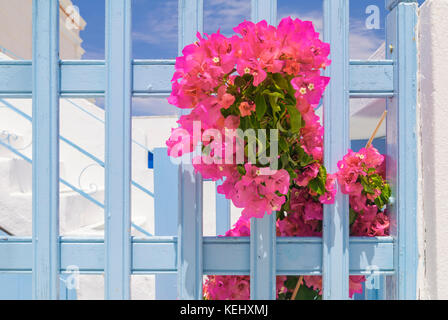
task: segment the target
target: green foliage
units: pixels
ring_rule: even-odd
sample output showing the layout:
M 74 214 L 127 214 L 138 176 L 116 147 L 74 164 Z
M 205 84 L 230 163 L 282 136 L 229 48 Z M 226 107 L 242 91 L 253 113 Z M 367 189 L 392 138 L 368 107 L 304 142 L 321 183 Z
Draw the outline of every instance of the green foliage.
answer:
M 322 298 L 318 291 L 308 287 L 302 283 L 299 288 L 296 296 L 294 300 L 321 300 Z M 300 276 L 287 276 L 287 280 L 283 283 L 288 289 L 288 293 L 280 293 L 278 299 L 281 300 L 291 300 L 292 296 L 292 292 L 293 292 L 296 286 Z
M 319 196 L 324 194 L 326 190 L 325 187 L 327 174 L 324 166 L 320 166 L 318 176 L 309 182 L 308 187 L 319 195 Z
M 363 188 L 365 194 L 369 194 L 374 195 L 375 191 L 380 192 L 379 196 L 375 198 L 374 203 L 380 209 L 389 203 L 389 199 L 391 195 L 391 190 L 390 186 L 378 173 L 374 173 L 376 169 L 372 168 L 366 171 L 368 175 L 364 176 L 360 175 L 358 179 L 361 184 L 362 184 Z

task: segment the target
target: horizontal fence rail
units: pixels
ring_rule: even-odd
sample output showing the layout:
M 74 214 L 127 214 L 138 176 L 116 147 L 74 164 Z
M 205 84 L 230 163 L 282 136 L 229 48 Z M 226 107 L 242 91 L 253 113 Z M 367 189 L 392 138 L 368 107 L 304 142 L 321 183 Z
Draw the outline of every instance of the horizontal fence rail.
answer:
M 61 97 L 99 97 L 104 95 L 105 89 L 105 66 L 104 61 L 61 61 L 60 65 Z M 393 62 L 389 60 L 352 60 L 349 67 L 350 79 L 350 97 L 386 97 L 393 96 Z M 132 92 L 134 97 L 165 95 L 169 95 L 171 91 L 171 79 L 174 72 L 174 60 L 134 60 L 132 65 L 133 83 Z M 30 97 L 32 92 L 31 61 L 0 61 L 0 97 Z
M 203 273 L 211 275 L 250 275 L 250 237 L 203 237 Z M 276 275 L 317 275 L 322 274 L 322 239 L 315 237 L 277 237 L 276 244 Z M 390 237 L 351 237 L 349 242 L 350 274 L 371 274 L 372 270 L 379 274 L 393 274 L 395 269 L 393 259 L 394 238 Z M 177 272 L 177 259 L 178 245 L 177 237 L 153 237 L 149 238 L 132 238 L 132 250 L 133 254 L 131 270 L 133 274 L 145 274 L 169 272 Z M 79 267 L 81 273 L 100 273 L 104 271 L 104 263 L 105 259 L 104 242 L 103 238 L 74 238 L 60 237 L 60 272 L 66 271 L 68 266 L 75 265 Z M 32 266 L 32 246 L 30 238 L 21 238 L 9 237 L 0 239 L 0 256 L 5 258 L 0 260 L 0 272 L 31 272 Z

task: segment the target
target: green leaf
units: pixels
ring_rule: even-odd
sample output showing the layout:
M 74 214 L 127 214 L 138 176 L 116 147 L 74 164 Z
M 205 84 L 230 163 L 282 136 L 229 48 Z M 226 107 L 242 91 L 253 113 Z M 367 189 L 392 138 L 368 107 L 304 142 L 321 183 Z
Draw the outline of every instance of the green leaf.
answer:
M 280 106 L 277 103 L 278 97 L 276 97 L 272 95 L 268 95 L 269 101 L 272 109 L 274 113 L 280 112 L 281 110 Z
M 246 173 L 246 171 L 243 165 L 238 165 L 237 168 L 238 172 L 242 175 L 245 175 Z
M 349 210 L 349 224 L 352 225 L 356 220 L 358 216 L 358 213 L 356 212 L 351 208 Z
M 244 87 L 246 83 L 246 82 L 242 77 L 238 76 L 237 76 L 234 81 L 235 86 L 238 87 Z
M 267 109 L 267 106 L 266 101 L 263 95 L 257 95 L 255 99 L 256 109 L 256 115 L 258 120 L 261 120 L 265 114 Z
M 295 300 L 319 300 L 322 298 L 321 297 L 317 291 L 310 288 L 305 285 L 302 284 L 299 289 L 297 294 Z
M 289 174 L 291 179 L 293 179 L 297 178 L 298 175 L 297 174 L 291 167 L 287 167 L 286 170 Z
M 289 89 L 288 88 L 288 82 L 284 77 L 284 76 L 278 73 L 274 73 L 273 76 L 273 78 L 277 85 L 281 88 L 285 90 Z
M 285 217 L 284 211 L 280 210 L 282 211 L 278 211 L 277 210 L 276 215 L 277 220 L 283 220 Z
M 319 195 L 323 195 L 325 192 L 325 186 L 321 181 L 319 178 L 314 178 L 309 182 L 308 187 L 318 194 Z
M 289 146 L 285 139 L 282 137 L 281 137 L 278 143 L 279 143 L 279 146 L 282 151 L 287 152 L 289 151 Z
M 286 105 L 286 107 L 290 116 L 290 120 L 291 130 L 292 133 L 298 133 L 300 130 L 302 126 L 302 118 L 301 113 L 297 110 L 296 106 L 290 105 Z
M 298 276 L 287 276 L 287 280 L 284 283 L 285 287 L 289 289 L 290 290 L 294 290 L 299 278 Z

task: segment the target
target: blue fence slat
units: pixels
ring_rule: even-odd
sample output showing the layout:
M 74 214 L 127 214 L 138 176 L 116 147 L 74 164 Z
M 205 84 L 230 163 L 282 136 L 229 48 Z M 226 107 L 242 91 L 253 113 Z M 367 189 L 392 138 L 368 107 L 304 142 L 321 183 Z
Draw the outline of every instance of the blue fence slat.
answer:
M 216 192 L 216 202 L 215 206 L 216 214 L 216 235 L 223 235 L 230 229 L 231 221 L 231 204 L 230 200 L 225 198 L 225 195 Z M 217 188 L 220 182 L 216 182 L 216 186 Z
M 180 201 L 179 184 L 180 169 L 179 165 L 173 163 L 167 152 L 167 148 L 156 148 L 154 151 L 154 196 L 155 232 L 155 236 L 173 236 L 177 234 L 177 223 Z M 155 297 L 158 299 L 166 300 L 171 299 L 176 299 L 177 295 L 177 278 L 175 274 L 157 274 L 155 278 L 156 288 Z M 152 257 L 158 259 L 160 257 Z
M 8 273 L 0 273 L 0 300 L 30 300 L 32 297 L 32 273 L 7 272 Z
M 131 0 L 118 1 L 114 0 L 106 0 L 106 86 L 105 105 L 106 115 L 105 128 L 106 132 L 105 181 L 105 249 L 106 253 L 105 268 L 105 299 L 130 299 L 131 250 L 131 240 L 130 236 L 131 220 L 131 203 L 130 199 L 131 177 L 131 83 L 132 76 L 131 35 Z
M 397 268 L 396 278 L 388 282 L 388 298 L 409 299 L 416 299 L 416 285 L 418 254 L 416 233 L 417 209 L 417 149 L 416 124 L 417 56 L 415 27 L 417 22 L 417 3 L 399 3 L 386 17 L 386 56 L 395 62 L 394 74 L 395 96 L 387 101 L 388 116 L 386 126 L 387 175 L 392 187 L 393 196 L 396 200 L 395 204 L 389 207 L 392 223 L 391 234 L 397 238 L 397 245 L 395 255 L 395 261 Z
M 276 232 L 275 228 L 276 222 L 276 215 L 274 213 L 261 219 L 253 218 L 251 220 L 250 253 L 250 292 L 251 300 L 276 300 Z
M 202 179 L 200 175 L 195 173 L 191 163 L 183 162 L 181 165 L 181 172 L 179 182 L 181 198 L 178 222 L 178 299 L 202 299 L 203 264 L 202 257 L 202 241 L 203 233 L 202 228 L 203 224 L 202 211 Z M 195 41 L 197 31 L 202 32 L 203 28 L 203 0 L 179 0 L 179 7 L 178 11 L 179 19 L 178 31 L 179 30 L 178 47 L 180 55 L 183 47 Z
M 269 24 L 273 25 L 277 25 L 277 0 L 251 0 L 251 21 L 256 22 L 263 20 L 266 20 Z
M 349 49 L 348 45 L 349 25 L 349 2 L 345 0 L 324 0 L 324 40 L 331 44 L 331 65 L 326 69 L 325 75 L 332 77 L 324 95 L 324 126 L 325 130 L 324 141 L 324 161 L 328 172 L 337 172 L 337 161 L 342 158 L 350 146 L 349 135 Z M 338 192 L 334 205 L 324 205 L 323 234 L 323 299 L 348 299 L 348 291 L 349 259 L 348 253 L 349 233 L 348 197 Z
M 413 2 L 417 3 L 417 1 L 415 0 L 386 0 L 386 9 L 391 10 L 395 8 L 399 3 L 409 3 Z
M 251 218 L 250 257 L 250 273 L 251 299 L 258 300 L 266 299 L 275 300 L 276 296 L 276 249 L 275 212 L 271 215 L 267 215 L 261 219 Z M 275 25 L 277 21 L 277 0 L 251 0 L 251 19 L 254 23 L 265 19 L 269 24 Z
M 37 299 L 58 299 L 59 291 L 59 250 L 58 246 L 59 218 L 59 40 L 59 4 L 57 0 L 41 1 L 34 0 L 33 5 L 33 63 L 32 68 L 33 82 L 33 114 L 38 115 L 33 118 L 33 163 L 32 172 L 33 186 L 32 203 L 33 217 L 32 221 L 33 245 L 33 265 L 32 298 Z

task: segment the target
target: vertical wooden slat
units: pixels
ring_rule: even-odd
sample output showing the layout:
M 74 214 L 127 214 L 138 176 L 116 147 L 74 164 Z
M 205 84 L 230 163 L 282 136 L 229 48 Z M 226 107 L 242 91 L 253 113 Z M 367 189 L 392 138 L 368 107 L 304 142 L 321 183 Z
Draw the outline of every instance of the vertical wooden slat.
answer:
M 275 262 L 276 256 L 275 252 L 276 244 L 275 219 L 275 212 L 271 215 L 267 215 L 261 219 L 252 218 L 251 223 L 250 251 L 251 255 L 250 260 L 250 273 L 251 299 L 258 300 L 274 300 L 276 297 L 276 275 Z M 277 17 L 277 0 L 252 0 L 251 5 L 251 19 L 254 23 L 265 19 L 269 24 L 276 25 Z
M 349 0 L 324 0 L 324 40 L 331 44 L 331 66 L 326 69 L 325 75 L 332 77 L 324 95 L 324 145 L 325 149 L 324 156 L 325 165 L 328 172 L 337 172 L 337 161 L 341 159 L 347 151 L 350 145 L 349 136 L 349 48 L 348 44 L 349 38 Z M 349 214 L 348 197 L 339 192 L 337 193 L 334 205 L 324 205 L 323 234 L 323 299 L 348 299 L 348 287 L 349 265 L 348 249 L 349 233 Z
M 273 25 L 277 25 L 277 0 L 251 0 L 251 21 L 258 22 L 262 20 L 266 20 L 269 24 Z
M 154 151 L 154 194 L 155 236 L 173 236 L 177 234 L 177 223 L 180 200 L 179 186 L 180 170 L 180 166 L 173 163 L 167 153 L 167 148 L 156 148 Z M 175 274 L 156 274 L 156 290 L 155 295 L 158 300 L 163 300 L 176 299 L 177 295 L 177 278 Z
M 131 43 L 131 0 L 106 0 L 106 90 L 105 94 L 106 110 L 106 147 L 105 170 L 106 177 L 105 208 L 105 248 L 106 252 L 105 271 L 105 299 L 130 299 L 131 245 L 130 231 L 131 217 L 130 187 L 131 175 L 131 72 L 132 68 Z
M 417 144 L 416 130 L 417 58 L 415 26 L 417 22 L 417 3 L 397 3 L 391 9 L 386 18 L 386 57 L 394 61 L 394 81 L 395 95 L 387 101 L 388 115 L 386 129 L 387 177 L 391 184 L 395 203 L 388 207 L 392 222 L 391 233 L 397 240 L 394 260 L 397 272 L 395 276 L 388 283 L 388 298 L 409 299 L 416 299 L 416 285 L 418 254 L 417 241 L 417 229 L 416 225 L 417 217 Z
M 230 200 L 226 199 L 224 195 L 216 192 L 216 206 L 215 204 L 216 212 L 216 235 L 223 235 L 230 229 L 231 219 L 231 205 Z M 219 185 L 217 181 L 216 186 Z
M 274 213 L 261 219 L 251 218 L 251 225 L 250 248 L 250 294 L 252 300 L 276 300 L 276 232 L 275 228 L 276 224 L 276 215 Z
M 33 268 L 32 295 L 34 299 L 58 299 L 59 293 L 59 247 L 58 238 L 59 226 L 58 222 L 59 218 L 59 77 L 59 4 L 57 0 L 40 1 L 33 0 L 33 59 L 32 63 L 33 89 L 32 97 L 33 101 L 33 165 L 32 169 L 33 185 L 32 205 L 33 215 Z
M 202 299 L 202 281 L 203 277 L 202 240 L 203 235 L 202 228 L 203 223 L 202 214 L 202 179 L 200 175 L 195 173 L 191 163 L 182 163 L 179 183 L 181 197 L 178 224 L 178 298 L 183 299 Z M 179 0 L 179 55 L 185 45 L 195 42 L 197 31 L 202 32 L 203 16 L 203 0 Z

